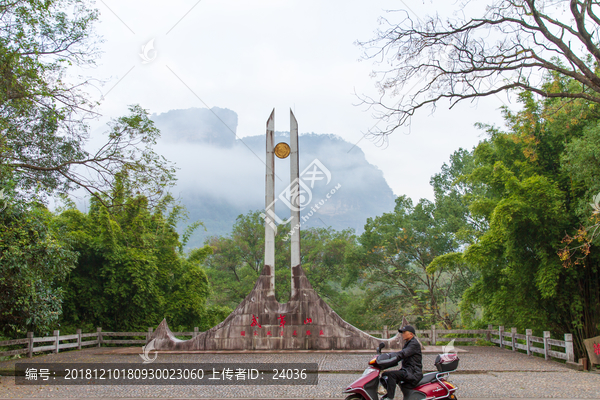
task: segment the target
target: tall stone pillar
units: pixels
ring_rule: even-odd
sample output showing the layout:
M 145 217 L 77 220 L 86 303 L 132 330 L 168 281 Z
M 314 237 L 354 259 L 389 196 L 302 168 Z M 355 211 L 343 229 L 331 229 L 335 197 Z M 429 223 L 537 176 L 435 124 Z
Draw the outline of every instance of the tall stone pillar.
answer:
M 274 152 L 274 108 L 267 122 L 266 131 L 266 181 L 265 214 L 268 216 L 265 219 L 265 267 L 263 271 L 264 277 L 264 287 L 267 297 L 275 296 L 275 231 L 276 227 L 273 220 L 270 216 L 274 215 L 274 189 L 275 184 L 274 177 L 274 169 L 275 165 Z
M 299 168 L 298 135 L 298 123 L 291 109 L 290 110 L 290 178 L 291 186 L 290 190 L 291 196 L 290 203 L 292 204 L 291 211 L 291 228 L 293 231 L 291 237 L 291 297 L 295 298 L 300 288 L 300 191 Z

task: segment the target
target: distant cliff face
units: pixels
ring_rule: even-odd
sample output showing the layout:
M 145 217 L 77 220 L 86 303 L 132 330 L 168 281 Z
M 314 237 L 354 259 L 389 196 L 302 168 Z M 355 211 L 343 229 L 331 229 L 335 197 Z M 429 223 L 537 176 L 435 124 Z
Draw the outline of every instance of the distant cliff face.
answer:
M 213 108 L 212 110 L 202 109 L 174 110 L 152 117 L 162 134 L 159 150 L 170 160 L 175 161 L 179 167 L 177 188 L 172 192 L 187 207 L 190 217 L 189 223 L 200 219 L 206 226 L 207 231 L 198 231 L 190 241 L 189 246 L 200 246 L 207 236 L 228 234 L 237 216 L 252 210 L 265 210 L 265 135 L 236 139 L 237 116 L 232 110 Z M 301 212 L 304 227 L 319 227 L 330 226 L 338 230 L 350 228 L 362 233 L 366 219 L 393 210 L 395 196 L 378 168 L 367 162 L 361 149 L 335 135 L 321 134 L 301 134 L 299 138 L 300 162 L 303 208 Z M 281 221 L 287 220 L 290 216 L 288 187 L 290 182 L 289 158 L 281 160 L 276 159 L 275 211 Z M 289 132 L 276 132 L 275 142 L 289 142 Z

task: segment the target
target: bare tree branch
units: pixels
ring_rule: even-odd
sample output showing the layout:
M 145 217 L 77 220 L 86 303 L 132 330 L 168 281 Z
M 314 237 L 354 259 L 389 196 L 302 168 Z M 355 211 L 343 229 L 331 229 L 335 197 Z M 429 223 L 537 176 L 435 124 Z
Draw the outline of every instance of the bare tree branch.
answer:
M 495 0 L 482 17 L 442 20 L 438 15 L 422 21 L 413 20 L 408 14 L 396 25 L 384 20 L 388 30 L 381 30 L 373 40 L 359 43 L 365 51 L 365 58 L 389 66 L 372 74 L 379 90 L 379 97 L 361 96 L 361 100 L 375 111 L 375 116 L 389 123 L 386 127 L 370 133 L 379 137 L 384 137 L 407 123 L 416 111 L 426 106 L 434 109 L 441 100 L 447 100 L 450 108 L 462 101 L 475 99 L 509 91 L 531 91 L 543 97 L 558 97 L 600 102 L 600 77 L 597 73 L 597 67 L 600 62 L 598 2 L 590 0 L 566 0 L 546 1 L 524 0 Z M 569 78 L 580 84 L 579 90 L 562 90 L 543 83 L 551 75 L 554 79 Z M 561 7 L 569 10 L 564 16 Z

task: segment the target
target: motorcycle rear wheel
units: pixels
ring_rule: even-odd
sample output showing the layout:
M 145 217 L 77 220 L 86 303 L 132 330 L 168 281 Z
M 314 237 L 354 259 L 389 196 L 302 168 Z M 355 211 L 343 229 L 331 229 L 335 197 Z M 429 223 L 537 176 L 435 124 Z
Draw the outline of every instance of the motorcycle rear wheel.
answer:
M 345 400 L 364 400 L 362 396 L 358 394 L 353 394 L 345 398 Z

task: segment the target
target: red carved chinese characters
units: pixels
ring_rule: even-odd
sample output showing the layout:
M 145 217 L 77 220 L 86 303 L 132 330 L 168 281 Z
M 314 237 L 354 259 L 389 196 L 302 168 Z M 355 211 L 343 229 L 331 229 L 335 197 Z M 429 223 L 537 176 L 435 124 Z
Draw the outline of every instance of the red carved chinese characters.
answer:
M 307 324 L 312 323 L 312 319 L 310 318 L 306 318 L 304 322 L 304 324 Z
M 321 329 L 319 335 L 324 335 L 323 329 L 322 331 Z
M 252 320 L 251 327 L 254 326 L 259 326 L 257 327 L 262 328 L 254 314 L 252 316 Z
M 295 329 L 293 332 L 294 337 L 295 336 L 297 335 L 297 331 Z
M 281 320 L 280 321 L 280 325 L 279 325 L 280 327 L 284 327 L 286 322 L 285 321 L 285 316 L 280 314 L 280 315 L 277 319 Z
M 306 335 L 310 335 L 311 334 L 310 330 L 307 330 L 306 333 Z
M 245 336 L 245 331 L 241 331 L 241 336 Z
M 594 343 L 593 346 L 594 348 L 594 352 L 596 355 L 600 355 L 600 344 Z

